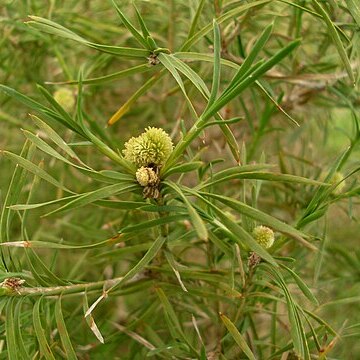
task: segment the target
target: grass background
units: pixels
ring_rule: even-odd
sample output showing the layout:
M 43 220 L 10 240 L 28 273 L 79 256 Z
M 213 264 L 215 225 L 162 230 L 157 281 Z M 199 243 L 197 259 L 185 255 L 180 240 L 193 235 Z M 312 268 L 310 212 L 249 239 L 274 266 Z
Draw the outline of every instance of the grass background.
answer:
M 296 1 L 297 8 L 279 0 L 251 9 L 221 24 L 222 58 L 237 64 L 242 62 L 266 25 L 274 23 L 273 35 L 259 56 L 266 58 L 295 38 L 302 38 L 301 46 L 262 78 L 263 84 L 286 112 L 301 125 L 296 126 L 254 85 L 223 107 L 221 114 L 226 120 L 240 115 L 244 119 L 230 127 L 241 150 L 242 161 L 250 164 L 265 159 L 276 171 L 321 180 L 351 144 L 351 151 L 339 170 L 345 175 L 350 174 L 359 166 L 358 134 L 360 29 L 356 1 L 325 1 L 319 3 L 329 17 L 352 67 L 356 86 L 352 85 L 330 28 L 318 15 L 319 10 L 312 1 Z M 232 359 L 246 358 L 227 335 L 216 313 L 234 314 L 227 307 L 229 296 L 235 309 L 239 305 L 226 292 L 214 300 L 214 280 L 231 287 L 234 259 L 222 258 L 217 251 L 206 247 L 195 238 L 188 221 L 181 220 L 170 226 L 173 255 L 188 268 L 182 272 L 183 281 L 194 294 L 190 301 L 184 294 L 170 268 L 149 267 L 151 281 L 140 282 L 108 299 L 92 313 L 106 341 L 102 346 L 85 322 L 82 301 L 77 297 L 62 297 L 63 313 L 71 340 L 79 358 L 143 359 L 150 350 L 134 337 L 135 332 L 156 345 L 151 354 L 156 358 L 169 358 L 166 344 L 177 358 L 196 357 L 175 334 L 178 320 L 194 347 L 201 349 L 190 315 L 197 319 L 208 357 Z M 47 83 L 74 80 L 82 67 L 85 79 L 101 77 L 147 62 L 102 53 L 78 43 L 41 32 L 26 24 L 29 14 L 51 19 L 93 42 L 117 46 L 138 47 L 137 42 L 122 23 L 110 1 L 3 1 L 0 8 L 0 82 L 42 103 L 44 99 L 35 84 L 44 85 L 52 95 L 61 87 L 69 88 L 76 98 L 77 86 Z M 311 306 L 291 280 L 289 286 L 295 299 L 329 323 L 341 337 L 334 336 L 324 327 L 316 328 L 321 349 L 326 349 L 328 359 L 357 359 L 360 355 L 359 277 L 360 273 L 358 176 L 356 172 L 347 179 L 344 197 L 328 197 L 329 205 L 324 216 L 305 226 L 319 252 L 315 253 L 295 243 L 279 241 L 272 253 L 297 259 L 290 266 L 315 293 L 320 305 Z M 177 83 L 168 73 L 138 100 L 114 126 L 106 127 L 108 120 L 158 69 L 158 65 L 144 73 L 84 87 L 84 112 L 90 128 L 113 149 L 122 149 L 124 142 L 140 133 L 148 126 L 162 127 L 171 134 L 175 143 L 179 141 L 182 126 L 188 129 L 194 121 Z M 117 247 L 94 250 L 72 250 L 36 249 L 37 258 L 25 256 L 24 249 L 11 249 L 11 256 L 21 277 L 26 277 L 29 286 L 56 286 L 59 279 L 81 284 L 120 276 L 138 261 L 153 239 L 152 235 L 144 242 L 145 234 L 133 234 Z M 88 244 L 110 238 L 126 225 L 139 223 L 145 218 L 141 210 L 116 210 L 88 205 L 62 214 L 44 217 L 46 211 L 42 208 L 29 211 L 26 216 L 14 211 L 9 241 L 28 239 L 57 243 Z M 237 325 L 246 337 L 257 357 L 267 359 L 290 340 L 286 307 L 254 298 L 245 302 L 246 315 Z M 187 36 L 200 1 L 168 1 L 136 1 L 137 6 L 157 44 L 177 53 Z M 296 224 L 315 193 L 314 187 L 276 182 L 263 182 L 255 207 L 290 224 Z M 4 94 L 0 94 L 0 148 L 19 154 L 24 144 L 24 137 L 20 129 L 38 132 L 28 114 L 32 110 Z M 215 171 L 237 165 L 223 135 L 216 126 L 202 133 L 187 152 L 186 161 L 196 158 L 207 164 L 212 161 Z M 55 178 L 78 194 L 95 190 L 99 184 L 68 166 L 37 150 L 31 161 L 42 166 Z M 46 355 L 37 332 L 33 330 L 35 301 L 25 298 L 15 313 L 20 320 L 26 351 L 36 359 Z M 41 203 L 66 196 L 61 189 L 29 176 L 25 181 L 18 203 Z M 66 347 L 61 346 L 55 324 L 55 300 L 41 300 L 43 329 L 56 358 L 66 358 Z M 251 1 L 206 1 L 199 18 L 198 29 L 211 23 L 213 19 Z M 232 180 L 213 189 L 215 193 L 245 199 L 250 205 L 254 200 L 250 190 L 261 184 L 255 180 Z M 94 169 L 117 170 L 116 165 L 87 144 L 77 144 L 74 148 L 81 159 Z M 16 304 L 2 297 L 2 359 L 8 357 L 9 313 Z M 2 155 L 0 184 L 2 205 L 14 171 L 14 164 Z M 213 64 L 202 61 L 186 61 L 211 89 Z M 189 50 L 198 54 L 213 55 L 213 38 L 211 31 Z M 204 109 L 204 101 L 189 80 L 183 77 L 187 92 L 196 110 Z M 57 124 L 54 129 L 69 143 L 77 143 L 83 139 Z M 235 71 L 222 66 L 220 90 L 228 85 Z M 134 9 L 126 0 L 118 4 L 125 15 L 136 23 Z M 200 180 L 191 173 L 184 176 L 183 184 L 192 187 Z M 197 278 L 196 271 L 220 275 L 209 280 Z M 101 293 L 101 287 L 89 296 L 89 306 Z M 173 320 L 166 295 L 180 318 Z M 321 352 L 311 344 L 313 358 L 321 358 Z M 223 355 L 214 355 L 218 343 L 222 343 Z M 268 331 L 275 318 L 279 330 Z M 56 278 L 52 278 L 41 265 L 40 259 Z M 7 269 L 2 269 L 1 279 L 8 278 Z M 286 348 L 281 358 L 292 358 Z M 226 209 L 230 218 L 237 215 L 235 211 Z M 130 199 L 140 201 L 139 192 Z M 246 252 L 242 251 L 243 261 L 247 261 Z

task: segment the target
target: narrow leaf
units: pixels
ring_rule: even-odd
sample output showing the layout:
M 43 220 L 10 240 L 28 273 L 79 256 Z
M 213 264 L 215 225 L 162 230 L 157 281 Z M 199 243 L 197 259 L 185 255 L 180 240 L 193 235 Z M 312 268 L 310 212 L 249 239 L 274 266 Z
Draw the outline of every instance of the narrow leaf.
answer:
M 28 171 L 50 183 L 58 188 L 70 193 L 74 193 L 72 191 L 68 189 L 51 176 L 48 173 L 38 166 L 34 164 L 28 160 L 18 155 L 11 153 L 7 151 L 2 151 L 1 153 L 15 163 L 19 165 Z
M 130 109 L 133 104 L 145 93 L 157 83 L 166 73 L 165 71 L 160 71 L 153 76 L 148 80 L 129 98 L 111 117 L 108 121 L 108 126 L 112 125 L 122 118 Z
M 318 11 L 327 26 L 330 35 L 333 40 L 339 54 L 351 81 L 355 86 L 355 80 L 351 65 L 345 49 L 342 43 L 339 35 L 331 19 L 327 13 L 323 8 L 316 0 L 312 0 L 314 8 Z
M 346 3 L 349 11 L 360 28 L 360 4 L 358 0 L 345 0 Z
M 61 207 L 46 214 L 46 216 L 52 215 L 60 212 L 67 211 L 81 207 L 95 202 L 98 200 L 106 198 L 115 195 L 120 195 L 118 194 L 129 192 L 138 188 L 138 186 L 134 184 L 118 183 L 120 184 L 114 184 L 86 193 L 80 195 L 76 198 L 67 203 Z
M 125 274 L 123 278 L 109 289 L 108 292 L 113 291 L 121 286 L 127 281 L 134 277 L 136 275 L 140 273 L 151 260 L 155 257 L 162 247 L 165 242 L 166 238 L 162 236 L 159 236 L 154 242 L 152 245 L 140 261 L 132 268 Z
M 316 305 L 318 305 L 319 304 L 316 298 L 311 291 L 304 282 L 294 271 L 283 264 L 280 263 L 280 266 L 290 273 L 290 274 L 293 278 L 305 296 L 312 302 Z
M 231 320 L 225 316 L 226 315 L 220 313 L 220 315 L 221 319 L 239 347 L 250 360 L 256 360 L 256 358 L 247 344 L 245 339 L 241 333 L 238 330 Z
M 7 303 L 6 310 L 5 325 L 6 337 L 7 351 L 8 359 L 11 360 L 17 360 L 18 358 L 18 350 L 16 332 L 15 328 L 16 326 L 14 319 L 14 305 L 15 299 L 13 298 L 9 298 Z
M 77 358 L 76 354 L 73 348 L 66 326 L 63 316 L 62 312 L 61 303 L 61 296 L 59 296 L 56 302 L 55 307 L 55 316 L 57 327 L 61 340 L 62 343 L 66 353 L 67 359 L 72 360 L 76 360 Z
M 40 305 L 42 300 L 41 296 L 35 303 L 34 307 L 33 308 L 33 324 L 36 336 L 39 344 L 40 350 L 42 354 L 45 358 L 47 360 L 55 360 L 55 358 L 51 350 L 46 338 L 44 329 L 43 328 L 41 323 L 40 310 Z
M 219 89 L 220 82 L 221 68 L 220 64 L 221 50 L 221 41 L 219 25 L 217 24 L 215 20 L 214 20 L 213 24 L 214 28 L 214 58 L 213 79 L 212 84 L 211 93 L 209 98 L 207 107 L 210 107 L 216 99 Z
M 93 315 L 92 317 L 91 313 L 87 315 L 85 315 L 85 319 L 90 329 L 96 337 L 100 342 L 100 343 L 104 344 L 104 339 L 94 320 Z M 85 314 L 87 314 L 87 313 L 89 309 L 87 295 L 86 291 L 85 290 L 83 301 L 83 309 Z
M 190 220 L 194 227 L 200 239 L 205 240 L 207 240 L 208 236 L 207 230 L 205 225 L 203 221 L 200 216 L 190 202 L 186 197 L 178 186 L 175 183 L 168 181 L 165 183 L 174 190 L 180 197 L 186 206 L 190 217 Z
M 133 36 L 144 48 L 148 48 L 148 44 L 144 37 L 141 35 L 131 23 L 121 11 L 114 0 L 111 0 L 113 5 L 115 8 L 125 27 L 130 31 Z

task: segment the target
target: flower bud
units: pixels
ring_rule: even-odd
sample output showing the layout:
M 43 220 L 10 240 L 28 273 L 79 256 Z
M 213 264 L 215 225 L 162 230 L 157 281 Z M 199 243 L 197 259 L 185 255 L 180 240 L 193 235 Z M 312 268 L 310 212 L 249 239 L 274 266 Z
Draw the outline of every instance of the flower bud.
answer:
M 144 167 L 140 167 L 136 172 L 136 178 L 139 184 L 144 187 L 147 186 L 153 186 L 157 184 L 159 179 L 157 175 L 153 169 L 152 168 Z
M 330 183 L 334 185 L 334 184 L 338 184 L 334 189 L 332 192 L 334 195 L 340 195 L 343 191 L 346 185 L 346 182 L 344 181 L 344 177 L 342 173 L 340 172 L 335 172 L 335 173 L 331 179 L 330 178 Z
M 259 244 L 265 248 L 269 248 L 273 245 L 275 238 L 273 230 L 265 226 L 260 225 L 262 226 L 259 226 L 255 227 L 252 234 L 254 238 Z
M 54 98 L 59 105 L 64 108 L 65 111 L 70 112 L 72 111 L 75 105 L 75 99 L 74 95 L 72 91 L 64 87 L 62 87 L 57 90 L 56 90 L 54 94 Z

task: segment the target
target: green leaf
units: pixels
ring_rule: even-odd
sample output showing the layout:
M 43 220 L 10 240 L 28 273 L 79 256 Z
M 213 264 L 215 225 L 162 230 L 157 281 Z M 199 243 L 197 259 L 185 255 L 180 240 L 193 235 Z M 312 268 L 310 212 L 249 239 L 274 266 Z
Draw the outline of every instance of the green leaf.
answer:
M 288 235 L 297 240 L 302 244 L 307 247 L 313 250 L 318 250 L 315 246 L 311 244 L 304 239 L 308 237 L 306 234 L 287 224 L 259 210 L 234 199 L 220 195 L 210 193 L 200 192 L 201 195 L 210 197 L 215 199 L 219 201 L 233 209 L 257 221 L 261 224 L 266 225 L 278 231 Z
M 292 270 L 283 264 L 280 263 L 280 266 L 287 271 L 288 271 L 295 281 L 305 296 L 312 302 L 316 305 L 320 305 L 319 304 L 316 298 L 311 291 L 299 276 Z
M 234 172 L 233 174 L 219 178 L 214 181 L 205 182 L 203 185 L 199 186 L 200 189 L 209 186 L 234 179 L 251 179 L 272 181 L 281 182 L 285 182 L 316 186 L 329 186 L 329 184 L 314 180 L 305 178 L 298 176 L 287 174 L 276 173 L 262 172 L 241 172 L 241 167 L 238 173 Z M 231 173 L 230 169 L 225 170 L 225 171 L 229 170 L 228 173 Z
M 214 57 L 210 55 L 206 54 L 195 53 L 189 52 L 184 53 L 182 52 L 178 52 L 172 55 L 180 59 L 201 61 L 214 63 Z M 264 87 L 263 83 L 258 79 L 255 83 L 258 88 L 265 94 L 276 107 L 282 113 L 295 124 L 299 126 L 298 122 L 289 115 L 278 103 L 271 95 L 269 91 Z M 224 59 L 220 59 L 221 64 L 239 71 L 243 67 L 244 63 L 240 66 L 230 61 Z
M 146 40 L 146 37 L 144 38 L 131 23 L 121 11 L 119 7 L 117 5 L 114 0 L 111 0 L 113 5 L 115 8 L 121 20 L 124 25 L 138 42 L 145 48 L 149 48 L 150 51 L 151 49 L 151 47 L 150 49 Z
M 80 43 L 88 47 L 93 48 L 100 51 L 123 57 L 132 58 L 145 58 L 149 56 L 150 52 L 149 50 L 133 48 L 104 45 L 91 42 L 83 38 L 75 33 L 64 27 L 50 20 L 35 16 L 29 16 L 32 21 L 28 21 L 27 24 L 32 27 L 41 31 L 75 41 Z
M 174 309 L 171 304 L 164 292 L 161 288 L 155 288 L 162 305 L 168 321 L 169 329 L 172 336 L 175 340 L 179 339 L 183 340 L 186 345 L 191 349 L 193 353 L 197 354 L 197 352 L 191 344 L 187 338 L 182 328 L 179 320 Z
M 122 105 L 111 117 L 108 121 L 108 125 L 112 125 L 122 118 L 130 109 L 133 104 L 145 93 L 157 83 L 166 73 L 165 71 L 160 71 L 154 75 L 148 80 Z
M 63 316 L 62 312 L 61 303 L 61 296 L 59 296 L 56 302 L 55 307 L 55 317 L 58 331 L 67 357 L 66 358 L 70 360 L 76 360 L 77 358 L 76 354 L 74 350 L 69 336 Z
M 174 78 L 178 84 L 186 99 L 190 110 L 195 118 L 197 118 L 198 117 L 195 109 L 190 99 L 187 94 L 184 84 L 176 68 L 176 60 L 170 55 L 168 55 L 164 53 L 159 53 L 158 58 L 162 64 L 171 74 Z
M 331 19 L 327 13 L 323 8 L 316 0 L 312 0 L 314 8 L 316 9 L 321 16 L 327 26 L 330 35 L 333 40 L 339 54 L 351 81 L 355 86 L 355 80 L 352 68 L 348 57 L 345 49 L 342 43 L 339 35 Z
M 206 241 L 208 237 L 207 229 L 203 221 L 200 216 L 181 190 L 175 183 L 166 180 L 165 184 L 173 189 L 180 197 L 186 206 L 188 211 L 191 223 L 193 224 L 194 228 L 200 239 Z
M 33 323 L 34 329 L 39 345 L 42 356 L 44 356 L 46 360 L 55 360 L 55 358 L 47 341 L 44 330 L 41 323 L 40 310 L 40 305 L 42 300 L 41 296 L 35 303 L 33 309 Z
M 109 289 L 108 292 L 113 291 L 123 285 L 124 283 L 132 278 L 143 270 L 149 263 L 158 253 L 162 247 L 165 242 L 166 238 L 162 236 L 159 236 L 153 243 L 146 253 L 137 264 L 126 273 L 123 278 Z
M 210 95 L 210 93 L 203 79 L 188 65 L 173 55 L 169 55 L 165 54 L 173 67 L 174 68 L 188 78 L 203 96 L 206 100 Z
M 334 336 L 339 336 L 339 334 L 326 322 L 317 315 L 312 312 L 305 309 L 302 309 L 303 311 L 311 317 L 317 322 L 321 325 L 322 325 L 326 328 L 328 332 Z
M 104 262 L 108 263 L 112 261 L 117 262 L 121 259 L 123 258 L 127 260 L 129 259 L 129 255 L 146 251 L 151 247 L 152 243 L 153 242 L 147 242 L 132 246 L 128 245 L 126 246 L 121 248 L 117 248 L 117 249 L 104 252 L 95 255 L 96 258 L 103 259 Z
M 258 80 L 256 83 L 257 87 L 265 94 L 274 105 L 278 111 L 279 110 L 282 113 L 294 124 L 299 127 L 300 127 L 300 124 L 290 115 L 283 109 L 280 105 L 272 96 L 268 90 L 269 88 L 269 86 L 267 86 L 267 90 L 264 86 L 264 81 Z
M 68 189 L 60 183 L 40 167 L 34 164 L 30 161 L 18 155 L 11 153 L 7 151 L 1 151 L 4 156 L 25 169 L 28 171 L 50 183 L 56 187 L 70 193 L 74 193 L 72 191 Z
M 185 75 L 199 91 L 206 100 L 211 96 L 211 95 L 205 83 L 200 76 L 185 63 L 176 57 L 172 55 L 168 55 L 167 61 L 171 61 L 168 64 L 164 64 L 173 75 L 178 83 L 184 94 L 189 103 L 190 109 L 193 113 L 193 115 L 197 118 L 195 111 L 192 104 L 188 98 L 183 84 L 181 79 L 177 71 L 178 71 Z M 206 126 L 210 125 L 219 124 L 220 127 L 233 154 L 236 161 L 239 162 L 239 151 L 236 139 L 228 126 L 226 121 L 223 120 L 220 114 L 215 114 L 216 122 L 212 122 L 212 124 L 208 124 L 204 123 L 199 126 L 198 130 L 203 130 Z M 218 85 L 214 84 L 217 89 Z M 215 97 L 211 102 L 215 101 Z M 218 70 L 220 71 L 220 65 Z
M 14 310 L 15 333 L 15 334 L 17 341 L 17 347 L 18 355 L 19 353 L 21 359 L 29 359 L 30 357 L 25 347 L 25 346 L 23 338 L 23 324 L 21 323 L 23 312 L 21 311 L 22 309 L 23 299 L 20 299 L 17 303 Z
M 79 171 L 84 174 L 88 177 L 102 182 L 109 183 L 118 183 L 119 181 L 132 182 L 133 178 L 131 175 L 117 173 L 120 175 L 115 180 L 114 176 L 107 176 L 106 172 L 98 172 L 90 168 L 80 160 L 76 160 L 76 162 L 84 166 L 80 166 L 70 161 L 64 157 L 55 150 L 44 141 L 37 136 L 23 129 L 23 133 L 28 140 L 29 140 L 39 149 L 52 157 L 57 159 L 75 168 Z
M 48 281 L 46 282 L 56 285 L 65 285 L 63 286 L 69 285 L 69 282 L 61 279 L 48 268 L 48 267 L 36 253 L 36 252 L 31 249 L 28 249 L 32 246 L 24 246 L 27 259 L 32 272 L 42 277 L 44 276 L 38 274 L 42 272 L 46 277 Z M 24 243 L 28 244 L 27 240 Z M 3 245 L 7 243 L 4 243 L 0 245 Z M 41 243 L 40 240 L 39 243 Z
M 272 276 L 283 291 L 286 299 L 288 311 L 288 315 L 291 327 L 290 329 L 294 346 L 295 353 L 302 359 L 307 360 L 311 359 L 307 342 L 307 338 L 298 310 L 298 306 L 293 300 L 291 295 L 281 274 L 278 269 L 271 266 L 267 264 L 261 264 L 261 266 L 267 270 Z
M 179 338 L 184 338 L 185 336 L 181 326 L 180 322 L 171 304 L 166 296 L 164 292 L 161 288 L 156 288 L 156 291 L 159 298 L 163 306 L 164 310 L 167 314 L 169 319 L 170 320 L 172 325 L 172 329 L 171 330 L 175 332 Z
M 218 172 L 211 174 L 211 177 L 206 181 L 209 182 L 215 182 L 220 181 L 224 178 L 226 178 L 230 176 L 234 176 L 238 174 L 253 172 L 257 172 L 265 169 L 269 169 L 274 167 L 274 165 L 270 164 L 257 164 L 245 165 L 244 163 L 244 165 L 227 168 Z M 243 154 L 245 153 L 244 148 L 242 152 Z M 244 162 L 244 159 L 241 161 Z
M 222 250 L 230 259 L 233 255 L 232 249 L 226 244 L 226 242 L 218 238 L 214 233 L 209 231 L 209 233 L 208 233 L 210 241 L 212 241 L 216 247 L 217 247 L 221 250 Z
M 14 98 L 22 103 L 27 106 L 37 111 L 42 112 L 47 112 L 51 113 L 55 115 L 55 113 L 48 108 L 37 102 L 26 96 L 11 88 L 4 85 L 0 84 L 0 89 L 6 94 Z
M 200 1 L 193 19 L 192 18 L 190 29 L 188 34 L 187 39 L 188 40 L 193 37 L 193 36 L 195 33 L 203 8 L 205 4 L 205 0 L 200 0 Z
M 156 219 L 146 221 L 142 221 L 141 223 L 134 225 L 128 225 L 122 228 L 119 232 L 120 234 L 131 233 L 138 231 L 143 231 L 160 225 L 169 224 L 174 222 L 178 222 L 181 220 L 187 219 L 189 215 L 185 214 L 178 214 L 176 215 L 168 215 L 160 217 Z
M 345 0 L 346 3 L 349 11 L 354 19 L 360 28 L 360 3 L 356 0 Z
M 154 70 L 155 69 L 147 64 L 143 64 L 132 67 L 111 74 L 98 77 L 94 78 L 83 79 L 82 82 L 83 85 L 101 85 L 110 82 L 118 80 L 134 75 Z M 46 82 L 46 84 L 59 85 L 76 85 L 80 82 L 77 80 L 68 80 L 70 81 L 52 82 Z
M 213 76 L 211 92 L 208 102 L 207 107 L 210 107 L 215 101 L 217 97 L 219 90 L 221 71 L 220 61 L 221 55 L 221 38 L 219 26 L 216 22 L 215 19 L 213 23 L 214 31 L 214 61 Z
M 256 360 L 256 358 L 247 344 L 245 339 L 241 333 L 238 330 L 231 320 L 225 316 L 226 315 L 220 313 L 220 315 L 221 319 L 228 330 L 240 348 L 248 358 L 248 359 L 252 360 Z
M 61 199 L 50 200 L 50 201 L 42 203 L 28 204 L 21 204 L 11 205 L 10 204 L 9 209 L 17 211 L 20 210 L 28 210 L 50 205 L 60 203 L 66 203 L 69 199 L 73 199 L 78 197 L 78 195 L 72 195 L 70 196 L 61 198 Z
M 0 243 L 0 246 L 5 247 L 13 247 L 29 249 L 29 248 L 34 249 L 58 249 L 65 250 L 88 249 L 96 249 L 104 247 L 114 245 L 118 241 L 120 236 L 119 235 L 93 244 L 89 244 L 77 245 L 60 243 L 41 241 L 34 240 L 32 241 L 20 241 L 6 242 Z M 64 285 L 69 283 L 64 282 L 60 279 L 56 277 L 55 279 L 55 283 L 59 283 L 63 282 Z
M 165 173 L 163 175 L 164 178 L 177 173 L 183 174 L 184 173 L 193 171 L 199 169 L 203 164 L 204 166 L 204 162 L 200 161 L 192 161 L 194 162 L 189 162 L 175 166 L 171 168 Z
M 44 141 L 37 136 L 30 132 L 26 130 L 22 130 L 23 133 L 26 138 L 33 143 L 36 147 L 52 157 L 57 159 L 68 164 L 73 165 L 72 163 L 60 154 L 50 146 Z
M 181 60 L 196 61 L 200 61 L 214 63 L 214 56 L 209 54 L 194 52 L 174 52 L 173 56 Z M 220 60 L 220 64 L 236 70 L 239 70 L 240 66 L 237 64 L 231 61 L 221 58 Z
M 216 113 L 224 106 L 234 98 L 256 81 L 260 76 L 264 74 L 275 65 L 277 64 L 297 47 L 300 45 L 301 40 L 297 40 L 290 43 L 279 51 L 269 59 L 262 63 L 262 62 L 257 66 L 255 65 L 254 69 L 250 74 L 250 70 L 246 74 L 247 76 L 241 81 L 236 83 L 229 88 L 219 97 L 217 101 L 202 114 L 201 119 L 205 122 Z
M 16 324 L 14 318 L 14 309 L 15 299 L 13 298 L 9 298 L 7 304 L 6 309 L 5 326 L 6 336 L 6 340 L 8 359 L 11 360 L 17 360 L 18 358 L 18 349 L 16 333 Z
M 208 122 L 204 124 L 203 124 L 201 128 L 204 129 L 210 126 L 217 125 L 221 126 L 220 127 L 230 124 L 234 124 L 244 119 L 245 118 L 239 117 L 234 117 L 236 118 L 217 120 Z M 236 138 L 234 136 L 234 138 L 236 142 Z M 225 133 L 224 135 L 226 135 Z
M 252 8 L 259 6 L 264 5 L 272 1 L 270 0 L 258 0 L 260 1 L 255 1 L 251 3 L 239 6 L 234 9 L 227 12 L 223 14 L 214 20 L 219 24 L 219 25 L 224 22 L 231 19 Z M 181 48 L 181 51 L 188 51 L 192 45 L 196 43 L 206 35 L 210 32 L 213 27 L 213 23 L 210 23 L 192 36 L 185 42 Z
M 59 103 L 57 103 L 53 96 L 45 88 L 40 85 L 37 85 L 37 87 L 42 94 L 48 102 L 55 110 L 60 116 L 60 117 L 64 123 L 65 122 L 68 128 L 75 129 L 76 132 L 83 135 L 83 132 L 79 124 L 74 121 L 67 111 L 65 111 Z
M 70 123 L 57 114 L 56 112 L 48 108 L 26 96 L 13 89 L 6 86 L 0 84 L 0 88 L 4 93 L 20 102 L 25 105 L 38 112 L 42 114 L 42 116 L 48 119 L 48 121 L 53 123 L 55 122 L 60 123 L 64 126 L 81 135 L 83 135 L 81 131 L 80 132 L 78 127 L 73 128 L 72 123 Z
M 188 188 L 183 187 L 185 191 L 197 197 L 208 205 L 212 209 L 213 209 L 220 221 L 214 222 L 220 230 L 224 228 L 229 231 L 232 237 L 239 245 L 243 246 L 245 245 L 264 259 L 269 262 L 275 266 L 278 266 L 276 262 L 272 256 L 260 245 L 259 245 L 249 233 L 235 222 L 229 219 L 227 215 L 223 211 L 208 200 L 199 193 Z
M 325 213 L 326 209 L 323 205 L 326 200 L 330 195 L 334 187 L 319 187 L 316 191 L 304 212 L 297 225 L 298 228 L 304 227 L 308 223 L 317 219 Z M 349 155 L 351 151 L 351 147 L 348 147 L 343 153 L 339 155 L 331 167 L 324 180 L 326 182 L 328 182 L 338 170 L 343 162 Z
M 114 184 L 92 191 L 82 194 L 78 195 L 74 200 L 72 200 L 59 208 L 50 212 L 45 215 L 47 216 L 52 215 L 60 212 L 67 211 L 81 207 L 95 202 L 98 200 L 106 198 L 114 195 L 118 195 L 123 193 L 130 192 L 138 188 L 138 185 L 126 183 L 117 183 L 119 184 Z
M 147 40 L 148 47 L 150 50 L 154 50 L 158 47 L 152 37 L 147 27 L 143 18 L 137 8 L 134 2 L 133 4 L 132 4 L 135 10 L 137 17 L 139 23 L 142 31 L 143 37 L 143 38 Z M 148 40 L 151 39 L 150 41 Z
M 49 138 L 52 141 L 61 149 L 68 155 L 69 155 L 71 159 L 77 160 L 80 164 L 84 165 L 76 154 L 66 143 L 58 134 L 58 133 L 38 117 L 30 114 L 31 119 L 35 122 L 35 123 Z
M 265 28 L 252 48 L 248 56 L 244 60 L 243 64 L 239 68 L 239 69 L 231 81 L 224 93 L 228 92 L 231 89 L 244 78 L 247 73 L 250 69 L 253 63 L 259 54 L 262 49 L 265 45 L 270 37 L 273 27 L 272 23 Z
M 26 180 L 27 173 L 25 169 L 17 166 L 14 171 L 11 179 L 9 187 L 4 200 L 1 212 L 0 221 L 0 242 L 8 241 L 11 237 L 10 232 L 10 227 L 11 223 L 14 213 L 8 207 L 17 202 L 19 198 Z M 20 156 L 23 157 L 31 158 L 33 155 L 35 147 L 30 145 L 28 141 L 24 143 Z M 3 267 L 8 270 L 7 265 L 6 253 L 1 249 L 1 258 Z

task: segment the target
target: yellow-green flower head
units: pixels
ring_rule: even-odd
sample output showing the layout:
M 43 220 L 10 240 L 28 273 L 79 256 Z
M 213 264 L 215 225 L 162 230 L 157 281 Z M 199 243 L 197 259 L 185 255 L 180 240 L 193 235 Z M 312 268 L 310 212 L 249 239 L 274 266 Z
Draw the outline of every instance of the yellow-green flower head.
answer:
M 344 181 L 344 177 L 342 173 L 340 172 L 335 172 L 335 173 L 331 179 L 330 182 L 331 184 L 335 184 L 339 183 L 336 187 L 332 192 L 334 195 L 338 195 L 342 193 L 346 185 L 346 182 Z
M 255 227 L 252 234 L 254 238 L 259 244 L 265 248 L 269 248 L 273 245 L 275 238 L 273 230 L 265 226 L 260 225 L 262 226 L 259 226 Z
M 57 90 L 56 90 L 54 94 L 54 98 L 56 101 L 58 103 L 63 107 L 65 111 L 70 112 L 72 111 L 75 105 L 75 100 L 74 93 L 70 90 L 68 88 L 62 87 Z
M 158 181 L 158 177 L 154 170 L 152 168 L 144 167 L 140 167 L 136 172 L 136 178 L 139 184 L 144 187 L 147 186 L 151 186 L 155 185 Z
M 163 165 L 170 155 L 173 149 L 173 144 L 170 136 L 162 129 L 153 127 L 149 127 L 139 136 L 130 138 L 125 144 L 125 148 L 123 151 L 124 157 L 138 167 L 146 167 L 150 165 L 160 167 Z

